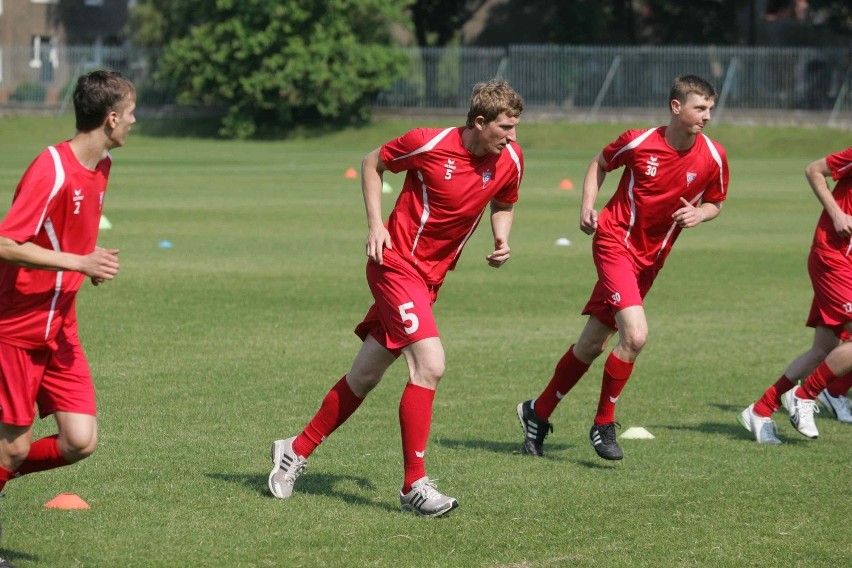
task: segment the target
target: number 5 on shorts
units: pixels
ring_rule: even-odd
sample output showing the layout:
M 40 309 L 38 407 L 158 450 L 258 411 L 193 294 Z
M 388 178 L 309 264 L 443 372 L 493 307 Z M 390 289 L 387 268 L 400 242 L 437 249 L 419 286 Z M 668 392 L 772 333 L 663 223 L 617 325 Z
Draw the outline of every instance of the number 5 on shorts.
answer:
M 397 307 L 404 324 L 410 324 L 404 327 L 405 334 L 411 334 L 417 331 L 419 327 L 419 320 L 415 314 L 405 311 L 414 307 L 414 302 L 408 302 Z

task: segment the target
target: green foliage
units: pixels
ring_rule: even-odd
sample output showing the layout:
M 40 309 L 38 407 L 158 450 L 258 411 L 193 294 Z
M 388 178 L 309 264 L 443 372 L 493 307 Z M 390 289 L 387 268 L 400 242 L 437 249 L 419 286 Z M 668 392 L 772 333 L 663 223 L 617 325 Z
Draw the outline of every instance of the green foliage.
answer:
M 177 87 L 179 103 L 218 106 L 228 109 L 222 124 L 222 134 L 240 138 L 252 136 L 259 129 L 273 129 L 302 121 L 334 122 L 361 121 L 368 117 L 370 99 L 380 90 L 392 84 L 405 68 L 408 57 L 393 47 L 388 25 L 402 20 L 405 0 L 321 0 L 314 2 L 263 0 L 194 0 L 181 3 L 176 13 L 164 13 L 165 7 L 153 11 L 160 1 L 141 2 L 137 28 L 146 41 L 167 40 L 164 54 L 158 62 L 158 77 Z M 157 13 L 146 20 L 146 11 Z
M 17 85 L 15 89 L 9 97 L 9 101 L 20 102 L 35 102 L 40 103 L 44 102 L 46 94 L 46 88 L 45 84 L 38 82 L 24 82 Z

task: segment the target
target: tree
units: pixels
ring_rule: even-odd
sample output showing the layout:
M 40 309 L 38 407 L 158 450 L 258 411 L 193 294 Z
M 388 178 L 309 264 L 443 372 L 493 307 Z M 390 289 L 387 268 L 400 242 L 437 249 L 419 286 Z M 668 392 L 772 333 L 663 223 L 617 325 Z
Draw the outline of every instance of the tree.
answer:
M 402 21 L 407 0 L 314 0 L 310 2 L 295 0 L 187 0 L 175 3 L 167 0 L 140 0 L 134 10 L 131 26 L 135 42 L 165 46 L 157 63 L 158 77 L 176 87 L 180 103 L 224 106 L 228 109 L 220 130 L 224 135 L 243 138 L 253 135 L 260 126 L 285 126 L 301 120 L 332 122 L 366 119 L 370 100 L 375 93 L 391 84 L 405 69 L 407 57 L 392 45 L 388 23 Z
M 457 37 L 462 27 L 482 5 L 486 3 L 486 0 L 414 0 L 409 2 L 412 21 L 414 26 L 416 39 L 419 46 L 445 46 Z

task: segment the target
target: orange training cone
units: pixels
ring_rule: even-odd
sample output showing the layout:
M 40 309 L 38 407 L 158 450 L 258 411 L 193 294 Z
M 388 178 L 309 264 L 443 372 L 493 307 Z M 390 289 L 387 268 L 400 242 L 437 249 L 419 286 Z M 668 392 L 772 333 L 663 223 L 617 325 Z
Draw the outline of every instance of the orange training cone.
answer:
M 349 167 L 344 174 L 344 177 L 348 179 L 352 179 L 357 178 L 358 175 L 356 169 Z
M 561 182 L 559 187 L 563 190 L 571 190 L 574 188 L 573 184 L 571 180 L 567 178 L 564 178 Z
M 45 508 L 66 509 L 66 510 L 79 509 L 89 509 L 90 505 L 76 494 L 70 493 L 62 493 L 44 505 Z

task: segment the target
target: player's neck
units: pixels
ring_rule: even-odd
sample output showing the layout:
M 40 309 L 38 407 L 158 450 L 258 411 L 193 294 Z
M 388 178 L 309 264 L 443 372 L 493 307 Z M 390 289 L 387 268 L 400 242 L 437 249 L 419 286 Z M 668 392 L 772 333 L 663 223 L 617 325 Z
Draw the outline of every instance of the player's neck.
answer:
M 666 141 L 674 150 L 683 151 L 690 149 L 695 142 L 697 135 L 686 130 L 680 129 L 675 125 L 670 124 L 666 129 L 665 134 Z
M 99 162 L 106 157 L 108 150 L 102 136 L 99 131 L 93 131 L 91 132 L 78 132 L 70 142 L 70 146 L 73 153 L 82 166 L 92 171 L 96 169 Z
M 462 141 L 465 148 L 476 156 L 484 156 L 488 151 L 479 143 L 479 139 L 476 132 L 473 128 L 466 127 L 462 132 Z

